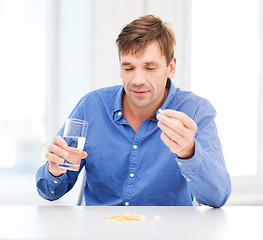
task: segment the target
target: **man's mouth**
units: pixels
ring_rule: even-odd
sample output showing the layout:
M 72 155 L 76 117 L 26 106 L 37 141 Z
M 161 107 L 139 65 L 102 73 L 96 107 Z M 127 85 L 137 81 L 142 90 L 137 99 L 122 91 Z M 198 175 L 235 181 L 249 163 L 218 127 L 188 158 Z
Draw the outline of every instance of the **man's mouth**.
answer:
M 144 90 L 131 90 L 134 94 L 143 95 L 144 94 L 146 94 L 150 91 L 146 90 L 148 91 Z

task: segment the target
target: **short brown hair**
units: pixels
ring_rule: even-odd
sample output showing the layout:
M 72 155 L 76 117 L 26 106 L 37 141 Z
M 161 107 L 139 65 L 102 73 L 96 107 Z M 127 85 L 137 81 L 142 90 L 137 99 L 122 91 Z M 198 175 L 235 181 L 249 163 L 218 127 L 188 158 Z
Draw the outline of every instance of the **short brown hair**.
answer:
M 174 56 L 174 50 L 176 43 L 174 34 L 172 30 L 159 17 L 152 15 L 147 15 L 139 18 L 133 21 L 124 27 L 118 37 L 116 42 L 118 49 L 119 55 L 131 53 L 134 54 L 141 51 L 146 47 L 149 42 L 157 41 L 160 47 L 161 53 L 166 57 L 167 67 Z

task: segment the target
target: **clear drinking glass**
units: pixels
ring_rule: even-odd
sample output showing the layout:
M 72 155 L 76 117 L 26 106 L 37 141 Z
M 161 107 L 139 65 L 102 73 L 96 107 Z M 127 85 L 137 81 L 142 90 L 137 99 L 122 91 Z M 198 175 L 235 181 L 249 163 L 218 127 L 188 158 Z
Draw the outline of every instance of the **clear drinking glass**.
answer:
M 78 171 L 81 159 L 81 153 L 83 150 L 85 143 L 86 139 L 86 135 L 88 126 L 88 122 L 81 120 L 72 118 L 68 118 L 65 123 L 65 129 L 64 127 L 63 137 L 66 142 L 67 142 L 68 146 L 67 150 L 69 154 L 67 158 L 68 159 L 65 159 L 63 164 L 59 164 L 59 167 L 64 168 L 68 170 Z

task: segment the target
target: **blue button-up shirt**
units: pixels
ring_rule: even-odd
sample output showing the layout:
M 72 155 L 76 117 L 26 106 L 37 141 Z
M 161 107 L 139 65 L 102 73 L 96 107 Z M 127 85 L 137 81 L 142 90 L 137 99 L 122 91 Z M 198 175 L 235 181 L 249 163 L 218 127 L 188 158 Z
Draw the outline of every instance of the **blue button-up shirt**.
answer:
M 161 131 L 158 127 L 156 118 L 148 119 L 143 122 L 136 133 L 123 116 L 122 105 L 123 86 L 116 86 L 93 91 L 82 98 L 69 116 L 78 119 L 83 119 L 89 122 L 86 141 L 84 149 L 88 153 L 88 157 L 82 160 L 80 169 L 85 167 L 86 173 L 86 181 L 84 192 L 86 205 L 140 205 L 144 206 L 151 205 L 162 205 L 185 206 L 192 205 L 194 196 L 199 203 L 214 206 L 222 206 L 229 197 L 231 189 L 230 177 L 227 172 L 214 119 L 216 114 L 215 110 L 207 100 L 192 93 L 180 90 L 171 83 L 168 95 L 161 109 L 174 109 L 185 113 L 194 120 L 198 127 L 195 137 L 195 153 L 193 157 L 187 160 L 179 159 L 176 154 L 172 153 L 160 138 Z M 55 177 L 50 174 L 47 167 L 48 162 L 38 170 L 36 178 L 38 192 L 44 198 L 50 200 L 57 200 L 73 187 L 80 172 L 68 171 L 60 177 Z M 57 135 L 63 135 L 63 126 Z

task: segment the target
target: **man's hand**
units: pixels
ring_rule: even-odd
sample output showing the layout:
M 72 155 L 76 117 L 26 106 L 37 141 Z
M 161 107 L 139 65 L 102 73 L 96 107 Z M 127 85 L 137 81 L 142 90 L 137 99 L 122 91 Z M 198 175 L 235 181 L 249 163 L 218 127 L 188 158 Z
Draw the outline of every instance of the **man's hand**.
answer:
M 194 155 L 194 151 L 195 143 L 194 137 L 197 130 L 197 126 L 195 122 L 189 117 L 185 113 L 173 110 L 167 109 L 161 113 L 156 115 L 158 122 L 158 126 L 162 131 L 161 137 L 162 141 L 166 144 L 173 153 L 176 153 L 179 158 L 186 159 L 190 158 Z
M 56 177 L 61 175 L 65 173 L 67 170 L 63 168 L 61 168 L 57 165 L 64 163 L 64 159 L 66 159 L 67 160 L 69 156 L 68 147 L 66 141 L 60 136 L 55 136 L 52 144 L 48 147 L 48 151 L 45 156 L 48 161 L 49 161 L 48 168 L 49 172 L 54 176 Z M 80 162 L 80 160 L 85 158 L 87 157 L 87 153 L 83 151 L 79 154 L 80 159 L 76 159 L 76 162 Z

